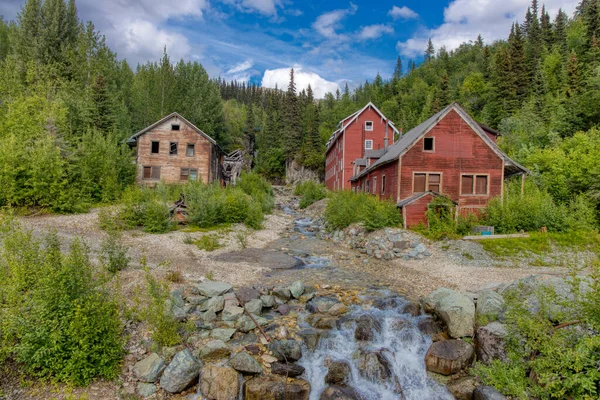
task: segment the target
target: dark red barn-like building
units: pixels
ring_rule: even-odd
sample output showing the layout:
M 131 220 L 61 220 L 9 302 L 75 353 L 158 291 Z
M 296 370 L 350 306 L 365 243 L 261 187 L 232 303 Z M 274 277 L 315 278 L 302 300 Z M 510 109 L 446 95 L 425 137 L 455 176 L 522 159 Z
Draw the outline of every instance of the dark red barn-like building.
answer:
M 457 212 L 464 214 L 477 211 L 486 206 L 489 200 L 504 194 L 504 179 L 519 174 L 524 175 L 528 173 L 526 169 L 508 157 L 496 144 L 496 139 L 499 133 L 488 127 L 476 122 L 457 104 L 453 103 L 403 135 L 395 144 L 384 150 L 382 155 L 371 163 L 366 163 L 359 157 L 353 160 L 356 167 L 350 179 L 352 190 L 366 192 L 394 200 L 401 209 L 405 227 L 410 227 L 426 221 L 425 212 L 430 201 L 435 197 L 441 195 L 449 197 L 456 205 Z
M 394 141 L 395 134 L 400 134 L 393 123 L 370 102 L 366 106 L 340 121 L 336 130 L 332 135 L 327 144 L 326 157 L 326 172 L 325 183 L 329 190 L 351 189 L 350 178 L 358 172 L 360 167 L 365 167 L 383 155 Z

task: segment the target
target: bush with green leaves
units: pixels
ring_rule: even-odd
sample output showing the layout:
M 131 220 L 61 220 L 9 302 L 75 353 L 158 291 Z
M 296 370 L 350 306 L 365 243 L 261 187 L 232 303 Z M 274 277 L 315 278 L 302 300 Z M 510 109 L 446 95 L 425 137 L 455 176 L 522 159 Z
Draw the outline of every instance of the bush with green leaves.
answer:
M 122 234 L 118 231 L 114 230 L 108 232 L 108 236 L 102 241 L 100 252 L 100 258 L 104 266 L 109 272 L 114 273 L 127 268 L 130 260 L 127 255 L 128 251 L 128 247 L 122 243 Z
M 299 204 L 299 206 L 301 209 L 305 208 L 314 203 L 325 198 L 327 195 L 327 190 L 325 186 L 317 183 L 311 180 L 309 180 L 299 184 L 295 187 L 294 194 L 301 197 Z
M 122 325 L 120 320 L 118 304 L 109 294 L 89 258 L 89 249 L 77 239 L 73 241 L 69 252 L 63 254 L 57 234 L 48 234 L 43 242 L 37 241 L 30 232 L 23 231 L 15 221 L 3 221 L 0 231 L 3 246 L 0 252 L 0 296 L 2 303 L 0 310 L 0 356 L 13 358 L 20 363 L 33 375 L 79 385 L 87 385 L 95 377 L 114 378 L 119 375 L 119 367 L 122 356 Z
M 506 395 L 518 399 L 597 399 L 600 395 L 600 334 L 600 271 L 597 265 L 589 280 L 588 291 L 582 290 L 586 285 L 580 285 L 580 278 L 573 274 L 570 279 L 573 296 L 568 298 L 549 288 L 538 289 L 533 295 L 539 306 L 537 310 L 533 311 L 527 307 L 528 302 L 523 300 L 518 291 L 510 292 L 506 295 L 507 305 L 505 320 L 509 334 L 507 344 L 508 360 L 504 362 L 497 360 L 488 365 L 477 363 L 472 372 L 478 376 L 484 384 L 494 386 Z
M 470 234 L 472 227 L 476 225 L 479 221 L 479 216 L 473 213 L 456 217 L 456 206 L 452 200 L 445 196 L 437 196 L 431 200 L 426 210 L 427 226 L 420 224 L 413 229 L 430 239 L 434 240 L 451 239 L 456 239 L 464 236 Z
M 331 198 L 325 210 L 325 219 L 330 230 L 341 229 L 355 223 L 362 223 L 367 230 L 374 230 L 386 227 L 396 227 L 401 225 L 402 221 L 400 213 L 395 203 L 391 200 L 379 199 L 378 197 L 363 193 L 357 193 L 349 191 L 340 191 L 332 194 Z

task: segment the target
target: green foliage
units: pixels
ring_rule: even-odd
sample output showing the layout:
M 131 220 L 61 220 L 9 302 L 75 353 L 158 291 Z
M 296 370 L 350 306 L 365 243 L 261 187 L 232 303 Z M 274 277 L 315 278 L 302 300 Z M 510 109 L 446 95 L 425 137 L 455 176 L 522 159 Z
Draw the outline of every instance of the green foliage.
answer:
M 104 239 L 101 245 L 100 256 L 103 265 L 109 272 L 114 273 L 127 268 L 130 260 L 127 255 L 128 247 L 122 243 L 122 234 L 118 231 L 112 231 L 108 232 L 108 236 Z
M 600 392 L 600 373 L 597 366 L 600 361 L 600 337 L 594 333 L 600 326 L 600 318 L 597 310 L 600 303 L 600 286 L 597 266 L 589 281 L 589 290 L 583 292 L 580 278 L 573 274 L 570 280 L 573 294 L 571 298 L 565 298 L 550 288 L 542 288 L 531 294 L 539 306 L 538 311 L 531 311 L 528 307 L 529 302 L 522 297 L 517 290 L 506 295 L 507 304 L 506 321 L 509 336 L 507 344 L 508 362 L 495 361 L 488 365 L 478 363 L 472 371 L 481 378 L 484 384 L 493 385 L 506 395 L 521 399 L 536 398 L 545 399 L 562 398 L 597 399 Z
M 307 207 L 317 201 L 324 199 L 327 195 L 327 190 L 324 185 L 316 183 L 311 180 L 303 182 L 297 185 L 294 190 L 294 194 L 301 197 L 299 204 L 299 207 L 302 209 Z
M 457 239 L 470 234 L 472 227 L 476 225 L 479 219 L 476 214 L 468 214 L 465 216 L 460 215 L 456 217 L 456 208 L 454 203 L 448 198 L 444 196 L 437 196 L 429 204 L 426 214 L 428 226 L 421 224 L 415 228 L 415 230 L 432 240 L 439 240 L 447 238 L 452 239 Z
M 485 250 L 499 257 L 515 255 L 524 255 L 533 254 L 540 255 L 548 253 L 554 248 L 567 248 L 581 251 L 588 250 L 600 254 L 600 236 L 595 232 L 577 231 L 579 232 L 559 233 L 531 233 L 529 238 L 510 238 L 479 240 Z
M 118 306 L 107 292 L 103 282 L 95 276 L 95 270 L 90 262 L 88 248 L 78 240 L 73 241 L 69 253 L 65 254 L 61 251 L 58 236 L 50 233 L 42 243 L 33 238 L 30 232 L 25 232 L 13 221 L 4 221 L 0 229 L 4 245 L 0 254 L 0 274 L 3 284 L 0 288 L 0 296 L 3 300 L 3 306 L 0 310 L 0 356 L 5 357 L 11 355 L 32 374 L 78 385 L 85 385 L 98 376 L 110 379 L 118 376 L 122 350 L 121 325 Z
M 342 229 L 354 223 L 362 223 L 367 230 L 373 230 L 380 229 L 384 227 L 395 227 L 400 226 L 402 222 L 401 217 L 396 205 L 392 201 L 380 199 L 365 193 L 356 193 L 348 191 L 340 191 L 332 194 L 325 210 L 325 219 L 329 230 Z
M 200 250 L 204 250 L 210 252 L 217 249 L 222 246 L 219 241 L 219 237 L 216 235 L 204 235 L 199 239 L 193 242 Z

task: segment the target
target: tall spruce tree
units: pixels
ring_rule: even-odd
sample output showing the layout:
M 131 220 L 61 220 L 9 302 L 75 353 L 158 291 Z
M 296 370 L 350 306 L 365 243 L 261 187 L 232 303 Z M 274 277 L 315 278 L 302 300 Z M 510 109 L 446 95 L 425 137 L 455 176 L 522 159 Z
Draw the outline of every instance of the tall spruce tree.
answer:
M 432 60 L 434 58 L 435 54 L 435 49 L 432 42 L 431 38 L 429 38 L 425 52 L 425 61 L 428 62 Z
M 284 145 L 287 159 L 289 161 L 293 160 L 298 154 L 301 148 L 302 142 L 301 120 L 299 102 L 296 92 L 296 86 L 294 78 L 294 71 L 293 67 L 290 71 L 290 78 L 284 101 L 283 128 L 283 136 L 285 141 Z

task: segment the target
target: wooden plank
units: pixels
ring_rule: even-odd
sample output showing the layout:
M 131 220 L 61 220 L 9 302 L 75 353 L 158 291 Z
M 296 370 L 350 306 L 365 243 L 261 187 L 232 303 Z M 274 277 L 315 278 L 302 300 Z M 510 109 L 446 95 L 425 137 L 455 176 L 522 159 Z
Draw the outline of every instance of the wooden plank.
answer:
M 463 237 L 463 240 L 480 240 L 493 239 L 514 238 L 528 238 L 531 236 L 528 234 L 499 234 L 497 235 L 483 235 L 467 236 Z

